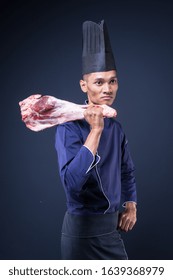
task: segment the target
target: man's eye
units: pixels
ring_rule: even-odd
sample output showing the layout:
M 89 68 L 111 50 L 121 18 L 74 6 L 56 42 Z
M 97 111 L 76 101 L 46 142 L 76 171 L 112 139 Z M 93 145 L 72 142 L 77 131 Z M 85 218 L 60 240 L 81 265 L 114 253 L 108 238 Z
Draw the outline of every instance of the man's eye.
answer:
M 112 84 L 116 84 L 117 83 L 117 79 L 114 79 L 109 82 Z
M 102 85 L 102 82 L 100 81 L 96 81 L 96 85 Z

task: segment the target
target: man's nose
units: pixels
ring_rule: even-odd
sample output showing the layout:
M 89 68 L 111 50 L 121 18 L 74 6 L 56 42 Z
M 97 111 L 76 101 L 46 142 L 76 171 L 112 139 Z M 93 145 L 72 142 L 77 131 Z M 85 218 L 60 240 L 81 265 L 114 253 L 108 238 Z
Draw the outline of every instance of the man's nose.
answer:
M 111 88 L 109 84 L 107 83 L 105 83 L 103 87 L 103 93 L 105 93 L 110 94 L 111 92 Z

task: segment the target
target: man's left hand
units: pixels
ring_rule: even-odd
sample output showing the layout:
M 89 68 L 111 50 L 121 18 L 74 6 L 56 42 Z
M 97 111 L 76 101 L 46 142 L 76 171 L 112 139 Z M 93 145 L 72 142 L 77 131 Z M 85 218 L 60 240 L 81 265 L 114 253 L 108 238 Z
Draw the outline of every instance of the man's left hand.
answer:
M 123 231 L 127 232 L 133 228 L 137 220 L 137 216 L 136 211 L 137 213 L 136 207 L 136 203 L 132 202 L 127 202 L 125 208 L 125 209 L 121 214 L 120 212 L 119 218 L 119 222 L 118 227 Z

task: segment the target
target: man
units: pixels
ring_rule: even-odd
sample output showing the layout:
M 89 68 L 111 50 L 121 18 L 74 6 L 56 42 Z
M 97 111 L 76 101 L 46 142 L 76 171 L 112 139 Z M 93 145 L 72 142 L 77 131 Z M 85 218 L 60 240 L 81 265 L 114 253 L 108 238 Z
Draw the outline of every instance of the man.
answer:
M 128 232 L 127 231 L 131 230 L 136 222 L 136 187 L 134 173 L 134 166 L 128 148 L 128 142 L 120 124 L 114 118 L 104 118 L 102 109 L 100 105 L 104 104 L 108 105 L 112 105 L 115 99 L 118 88 L 117 73 L 108 34 L 104 20 L 99 24 L 89 21 L 83 23 L 83 52 L 82 57 L 83 79 L 79 81 L 82 91 L 87 94 L 87 102 L 89 105 L 85 112 L 84 120 L 68 122 L 57 127 L 56 138 L 56 147 L 58 158 L 59 169 L 67 200 L 67 211 L 65 215 L 62 230 L 61 248 L 62 252 L 62 259 L 128 259 L 127 254 L 118 229 Z M 124 210 L 120 216 L 118 213 L 121 200 L 123 200 Z

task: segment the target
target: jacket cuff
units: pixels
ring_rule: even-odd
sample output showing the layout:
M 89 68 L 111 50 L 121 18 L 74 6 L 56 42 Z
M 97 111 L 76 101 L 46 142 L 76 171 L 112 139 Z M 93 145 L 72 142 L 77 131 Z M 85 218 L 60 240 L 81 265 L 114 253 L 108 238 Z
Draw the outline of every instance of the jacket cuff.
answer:
M 122 207 L 126 208 L 124 207 L 126 207 L 126 203 L 129 202 L 131 202 L 137 205 L 137 202 L 135 201 L 125 201 L 122 205 Z
M 98 154 L 94 155 L 92 152 L 87 146 L 83 145 L 83 147 L 84 147 L 92 154 L 93 158 L 93 159 L 87 171 L 86 170 L 86 174 L 94 167 L 97 165 L 100 160 L 100 156 Z

